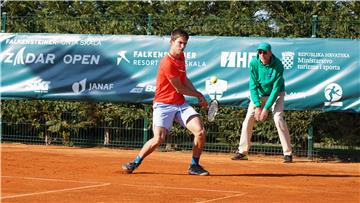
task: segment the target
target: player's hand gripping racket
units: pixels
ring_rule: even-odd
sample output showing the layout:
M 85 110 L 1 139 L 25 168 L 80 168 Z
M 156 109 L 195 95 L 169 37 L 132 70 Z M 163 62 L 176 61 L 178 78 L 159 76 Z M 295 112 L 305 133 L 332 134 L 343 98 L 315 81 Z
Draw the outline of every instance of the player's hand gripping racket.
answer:
M 215 116 L 216 116 L 219 110 L 219 103 L 216 99 L 216 98 L 212 100 L 209 105 L 208 110 L 208 114 L 207 116 L 209 121 L 211 122 L 215 120 Z

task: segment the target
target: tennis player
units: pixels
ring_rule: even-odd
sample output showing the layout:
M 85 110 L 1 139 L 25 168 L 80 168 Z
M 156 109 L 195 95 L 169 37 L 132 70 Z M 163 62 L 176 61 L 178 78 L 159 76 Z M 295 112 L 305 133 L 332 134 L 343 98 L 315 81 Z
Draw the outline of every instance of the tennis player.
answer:
M 255 121 L 263 121 L 267 119 L 270 110 L 272 111 L 275 124 L 278 132 L 284 155 L 284 163 L 288 163 L 292 162 L 292 150 L 289 132 L 287 124 L 284 118 L 284 105 L 285 87 L 283 75 L 284 68 L 281 62 L 272 52 L 270 44 L 263 42 L 258 45 L 257 50 L 257 57 L 252 59 L 250 63 L 250 77 L 249 84 L 251 100 L 248 108 L 247 113 L 242 125 L 241 135 L 238 150 L 231 160 L 248 160 L 247 155 L 251 145 L 250 141 L 252 136 L 253 128 Z
M 174 120 L 176 121 L 189 130 L 194 134 L 193 153 L 191 164 L 188 169 L 188 173 L 191 175 L 209 175 L 209 172 L 198 163 L 205 143 L 205 131 L 202 120 L 199 115 L 185 100 L 184 95 L 197 97 L 200 105 L 207 108 L 208 104 L 205 99 L 202 93 L 196 90 L 191 81 L 187 78 L 185 64 L 184 50 L 187 44 L 189 37 L 188 33 L 181 29 L 176 29 L 171 32 L 170 47 L 168 54 L 164 56 L 159 65 L 156 83 L 156 88 L 153 106 L 153 138 L 146 142 L 139 153 L 134 160 L 122 166 L 123 172 L 132 173 L 135 169 L 139 167 L 144 158 L 151 154 L 165 139 L 166 135 L 170 132 Z

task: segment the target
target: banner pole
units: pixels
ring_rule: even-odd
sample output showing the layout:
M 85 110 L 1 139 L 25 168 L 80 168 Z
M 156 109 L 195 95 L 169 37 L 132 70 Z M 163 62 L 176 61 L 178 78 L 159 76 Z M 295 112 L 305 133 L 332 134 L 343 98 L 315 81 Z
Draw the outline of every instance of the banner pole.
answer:
M 148 133 L 149 135 L 148 130 L 149 132 L 148 127 L 149 120 L 147 116 L 144 117 L 143 132 L 143 144 L 145 144 L 148 140 Z M 149 110 L 149 107 L 146 105 L 144 105 L 146 114 L 148 114 Z
M 1 32 L 4 33 L 6 32 L 6 28 L 7 18 L 7 13 L 6 12 L 2 12 L 1 15 L 1 20 L 2 24 L 1 28 Z
M 308 145 L 307 154 L 307 158 L 311 160 L 313 159 L 313 144 L 314 146 L 313 139 L 313 126 L 311 123 L 308 129 Z
M 311 22 L 312 26 L 312 36 L 311 36 L 312 38 L 316 38 L 316 33 L 318 21 L 318 17 L 317 15 L 313 15 L 312 18 Z
M 147 21 L 147 35 L 151 35 L 152 31 L 152 15 L 150 14 L 148 14 Z

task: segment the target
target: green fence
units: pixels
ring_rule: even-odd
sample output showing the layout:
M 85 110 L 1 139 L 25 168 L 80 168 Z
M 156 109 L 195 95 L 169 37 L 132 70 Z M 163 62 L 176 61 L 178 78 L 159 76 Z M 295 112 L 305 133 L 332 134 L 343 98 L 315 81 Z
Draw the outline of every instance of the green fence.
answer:
M 147 122 L 151 122 L 151 120 L 145 119 L 140 119 L 132 123 L 133 127 L 124 126 L 118 118 L 111 126 L 100 124 L 96 126 L 81 128 L 68 133 L 60 132 L 51 132 L 46 124 L 36 125 L 29 123 L 17 123 L 6 121 L 2 121 L 1 130 L 1 141 L 6 142 L 43 145 L 60 145 L 82 147 L 104 147 L 126 149 L 138 149 L 142 147 L 145 142 L 153 136 L 151 129 L 148 128 Z M 297 139 L 292 136 L 292 144 L 294 148 L 294 155 L 314 160 L 329 160 L 338 159 L 344 161 L 358 161 L 360 153 L 360 147 L 354 147 L 334 145 L 332 146 L 324 143 L 314 143 L 312 137 L 312 133 L 308 132 L 310 136 L 305 139 Z M 238 140 L 235 142 L 227 140 L 225 134 L 231 134 L 236 137 L 240 133 L 231 126 L 219 128 L 218 125 L 206 122 L 207 136 L 204 151 L 209 152 L 233 153 L 237 148 Z M 192 149 L 193 138 L 189 131 L 182 128 L 177 124 L 175 124 L 172 132 L 167 136 L 165 141 L 159 148 L 159 150 L 166 151 L 183 150 L 187 151 Z M 278 138 L 271 140 L 267 137 L 254 134 L 252 138 L 253 144 L 249 154 L 282 155 L 282 149 Z M 219 123 L 224 123 L 229 122 L 228 120 L 220 120 Z M 67 113 L 66 116 L 70 117 L 72 113 Z
M 62 145 L 84 147 L 92 147 L 96 146 L 129 149 L 140 148 L 149 139 L 153 136 L 151 129 L 144 129 L 144 120 L 140 120 L 135 123 L 135 128 L 121 126 L 119 121 L 113 126 L 103 126 L 89 127 L 80 129 L 75 133 L 65 134 L 57 132 L 50 132 L 45 124 L 38 127 L 33 126 L 31 123 L 15 123 L 2 121 L 2 136 L 1 138 L 3 142 L 16 142 L 28 144 L 51 145 Z M 192 150 L 193 137 L 188 130 L 177 128 L 179 124 L 175 124 L 175 132 L 171 132 L 166 138 L 164 143 L 160 146 L 160 150 Z M 225 142 L 222 138 L 222 132 L 218 132 L 217 126 L 206 125 L 207 133 L 206 144 L 204 150 L 210 152 L 223 152 L 227 153 L 236 151 L 237 146 L 233 144 Z M 254 135 L 253 137 L 254 141 L 251 149 L 251 153 L 257 153 L 273 155 L 282 155 L 281 145 L 277 139 L 272 144 L 265 138 Z M 310 155 L 305 149 L 295 149 L 295 155 L 302 156 L 316 157 L 316 150 L 312 150 Z M 227 129 L 228 132 L 233 129 Z M 231 132 L 236 134 L 239 132 Z

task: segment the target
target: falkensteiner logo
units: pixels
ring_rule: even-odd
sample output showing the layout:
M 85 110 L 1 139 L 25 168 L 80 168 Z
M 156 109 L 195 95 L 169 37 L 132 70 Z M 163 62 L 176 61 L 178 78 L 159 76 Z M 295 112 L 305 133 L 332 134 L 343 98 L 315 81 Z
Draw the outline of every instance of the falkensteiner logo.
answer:
M 128 63 L 129 63 L 131 62 L 127 59 L 126 55 L 127 51 L 120 51 L 116 54 L 118 54 L 117 61 L 117 65 L 119 65 L 122 60 L 124 60 Z
M 122 50 L 117 53 L 116 60 L 117 67 L 118 66 L 124 63 L 134 65 L 132 66 L 141 67 L 154 68 L 158 67 L 158 66 L 160 62 L 168 53 L 167 51 L 151 50 L 140 50 L 126 51 Z M 202 68 L 207 67 L 206 62 L 205 60 L 199 59 L 198 54 L 197 52 L 193 52 L 189 51 L 191 52 L 184 52 L 185 63 L 187 68 Z
M 117 65 L 122 64 L 120 63 L 125 63 L 137 66 L 150 66 L 157 67 L 158 64 L 161 58 L 164 57 L 167 52 L 155 51 L 140 51 L 136 50 L 129 53 L 126 51 L 122 50 L 117 53 Z M 129 54 L 130 54 L 131 59 L 128 58 Z M 126 62 L 121 62 L 124 61 Z
M 257 55 L 257 53 L 255 52 L 231 52 L 223 51 L 222 53 L 221 51 L 221 56 L 220 67 L 227 68 L 248 68 L 251 61 L 253 57 Z

